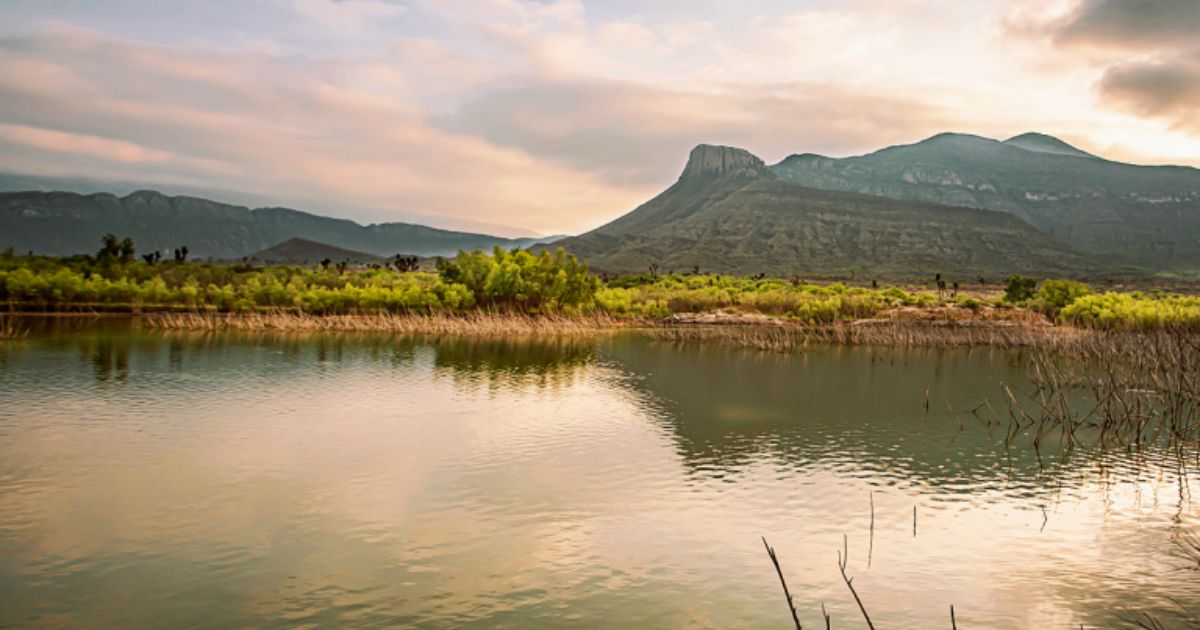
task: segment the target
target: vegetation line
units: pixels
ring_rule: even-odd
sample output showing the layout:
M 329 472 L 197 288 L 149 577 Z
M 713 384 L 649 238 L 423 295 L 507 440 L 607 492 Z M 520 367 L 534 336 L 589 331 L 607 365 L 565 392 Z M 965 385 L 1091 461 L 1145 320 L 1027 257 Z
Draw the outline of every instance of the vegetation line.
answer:
M 462 252 L 423 271 L 413 257 L 398 255 L 384 262 L 357 267 L 325 260 L 311 265 L 258 267 L 254 263 L 222 264 L 190 262 L 183 247 L 171 261 L 154 255 L 137 258 L 134 243 L 108 234 L 96 255 L 64 258 L 0 255 L 0 301 L 9 311 L 74 312 L 292 313 L 305 316 L 448 315 L 511 313 L 541 317 L 604 317 L 632 321 L 662 320 L 671 324 L 755 325 L 762 344 L 775 344 L 769 326 L 824 326 L 832 333 L 826 341 L 851 342 L 880 333 L 896 335 L 895 343 L 922 345 L 926 340 L 901 338 L 924 326 L 938 334 L 964 329 L 967 343 L 1003 343 L 1004 332 L 1059 328 L 1138 331 L 1172 328 L 1200 331 L 1200 297 L 1156 292 L 1096 292 L 1085 284 L 1068 280 L 1037 280 L 1015 274 L 1003 285 L 965 287 L 936 275 L 928 285 L 850 286 L 842 283 L 814 284 L 797 277 L 743 277 L 708 274 L 660 274 L 653 265 L 650 273 L 609 278 L 592 275 L 585 264 L 561 250 L 536 254 L 525 251 Z

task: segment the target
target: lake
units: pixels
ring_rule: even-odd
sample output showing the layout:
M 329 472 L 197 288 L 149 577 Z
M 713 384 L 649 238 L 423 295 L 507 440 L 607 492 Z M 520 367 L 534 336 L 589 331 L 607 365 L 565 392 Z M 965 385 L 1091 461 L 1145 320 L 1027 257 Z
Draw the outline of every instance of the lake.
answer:
M 805 627 L 822 627 L 822 602 L 837 627 L 863 627 L 861 616 L 838 570 L 838 552 L 848 550 L 847 573 L 879 628 L 949 628 L 951 604 L 961 628 L 1111 628 L 1129 610 L 1169 616 L 1178 603 L 1200 609 L 1200 573 L 1187 569 L 1172 541 L 1200 526 L 1200 510 L 1190 497 L 1200 475 L 1168 452 L 1038 457 L 1025 441 L 1004 447 L 1008 416 L 1001 385 L 1025 385 L 1024 357 L 1019 351 L 815 348 L 799 354 L 766 353 L 718 345 L 678 345 L 630 333 L 585 340 L 420 339 L 382 335 L 268 335 L 147 331 L 127 319 L 41 321 L 24 340 L 0 342 L 0 627 L 608 627 L 789 628 L 791 619 L 761 536 L 775 547 Z

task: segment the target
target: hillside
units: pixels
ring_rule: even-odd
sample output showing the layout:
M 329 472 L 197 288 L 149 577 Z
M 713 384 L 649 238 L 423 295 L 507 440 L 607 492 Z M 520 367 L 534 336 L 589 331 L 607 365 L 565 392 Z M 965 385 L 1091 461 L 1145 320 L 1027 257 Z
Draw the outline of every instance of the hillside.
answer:
M 547 239 L 511 239 L 481 234 L 452 231 L 405 223 L 359 224 L 349 220 L 320 216 L 285 208 L 249 208 L 192 197 L 164 195 L 153 191 L 139 191 L 123 197 L 103 193 L 86 195 L 58 192 L 0 193 L 0 250 L 10 246 L 20 252 L 31 251 L 46 255 L 66 255 L 96 252 L 102 235 L 109 232 L 133 238 L 139 251 L 168 250 L 186 245 L 195 258 L 241 259 L 293 238 L 307 239 L 343 249 L 385 257 L 400 254 L 428 256 L 453 254 L 460 249 L 489 249 L 497 244 L 506 248 L 529 246 Z
M 810 154 L 792 155 L 771 168 L 780 178 L 803 186 L 1002 211 L 1015 215 L 1054 238 L 1113 263 L 1134 265 L 1149 271 L 1197 269 L 1200 265 L 1200 170 L 1188 167 L 1131 165 L 1098 158 L 1049 135 L 1029 133 L 1002 142 L 965 134 L 942 134 L 912 145 L 894 146 L 864 156 L 836 159 Z
M 372 262 L 382 260 L 380 256 L 345 249 L 301 238 L 293 238 L 256 253 L 251 257 L 264 262 L 294 264 L 306 264 L 318 262 L 327 258 L 334 262 L 346 261 L 355 262 Z
M 866 275 L 925 277 L 938 273 L 963 279 L 1019 272 L 1077 276 L 1098 271 L 1100 265 L 1007 213 L 803 187 L 783 180 L 760 159 L 741 149 L 703 145 L 695 147 L 679 180 L 667 190 L 631 212 L 591 232 L 556 243 L 583 258 L 597 270 L 612 272 L 641 272 L 656 263 L 662 271 L 684 271 L 698 265 L 702 271 L 724 273 L 818 274 L 856 272 Z

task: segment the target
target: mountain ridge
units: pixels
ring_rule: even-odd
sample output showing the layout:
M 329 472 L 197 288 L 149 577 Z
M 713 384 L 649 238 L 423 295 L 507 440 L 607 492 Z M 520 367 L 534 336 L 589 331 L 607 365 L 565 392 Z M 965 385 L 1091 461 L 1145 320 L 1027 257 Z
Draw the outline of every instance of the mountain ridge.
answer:
M 663 192 L 624 215 L 590 232 L 557 243 L 601 271 L 617 273 L 644 272 L 654 266 L 665 271 L 694 269 L 719 273 L 828 274 L 859 272 L 876 275 L 932 276 L 936 273 L 983 274 L 1034 272 L 1074 275 L 1099 271 L 1100 264 L 1043 234 L 1011 213 L 892 199 L 874 195 L 805 187 L 790 183 L 747 151 L 701 144 L 693 149 L 679 179 Z
M 1126 164 L 1089 154 L 1051 136 L 1031 132 L 1002 141 L 967 134 L 944 133 L 911 144 L 897 145 L 862 155 L 843 158 L 793 154 L 769 168 L 782 179 L 807 187 L 871 194 L 897 199 L 1003 211 L 1017 216 L 1051 236 L 1082 251 L 1110 259 L 1115 264 L 1136 266 L 1149 271 L 1191 270 L 1200 267 L 1200 170 L 1187 166 L 1167 165 L 1153 166 Z
M 173 196 L 150 190 L 138 190 L 121 197 L 103 192 L 86 194 L 35 191 L 0 193 L 0 246 L 49 255 L 67 255 L 94 252 L 102 235 L 109 232 L 133 238 L 141 251 L 168 250 L 185 244 L 196 258 L 236 259 L 249 256 L 292 238 L 303 238 L 344 249 L 385 257 L 400 254 L 428 256 L 454 254 L 458 249 L 525 248 L 555 237 L 508 238 L 476 233 L 447 230 L 403 222 L 361 224 L 349 219 L 334 218 L 278 206 L 252 208 L 184 195 Z
M 252 254 L 251 258 L 271 263 L 305 264 L 317 262 L 327 258 L 334 262 L 348 261 L 353 262 L 373 262 L 382 260 L 382 257 L 362 252 L 353 251 L 319 242 L 296 237 Z

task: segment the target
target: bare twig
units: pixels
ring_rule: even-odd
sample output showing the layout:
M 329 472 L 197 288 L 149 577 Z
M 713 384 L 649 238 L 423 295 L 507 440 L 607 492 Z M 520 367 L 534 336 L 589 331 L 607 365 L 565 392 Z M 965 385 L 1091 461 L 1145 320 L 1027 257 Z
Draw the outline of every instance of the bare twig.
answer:
M 876 630 L 861 599 L 852 584 L 853 579 L 847 576 L 846 571 L 848 560 L 848 539 L 844 534 L 844 550 L 839 550 L 838 555 L 838 563 L 839 569 L 844 581 L 855 600 L 870 630 Z
M 777 572 L 796 630 L 802 630 L 802 626 L 797 613 L 792 594 L 790 592 L 785 579 L 775 551 L 768 543 L 764 537 L 762 537 L 763 544 Z M 828 627 L 828 616 L 826 616 L 827 625 Z

